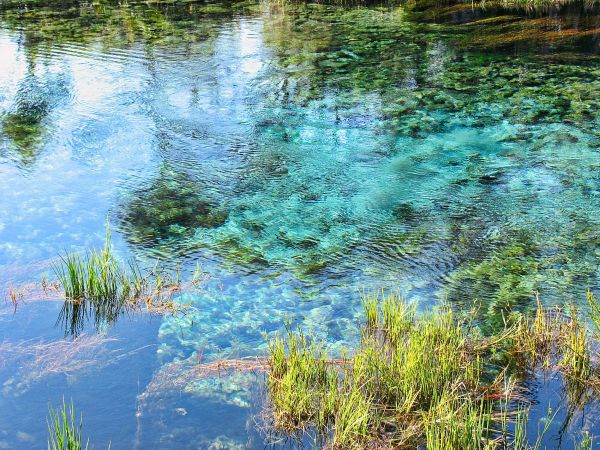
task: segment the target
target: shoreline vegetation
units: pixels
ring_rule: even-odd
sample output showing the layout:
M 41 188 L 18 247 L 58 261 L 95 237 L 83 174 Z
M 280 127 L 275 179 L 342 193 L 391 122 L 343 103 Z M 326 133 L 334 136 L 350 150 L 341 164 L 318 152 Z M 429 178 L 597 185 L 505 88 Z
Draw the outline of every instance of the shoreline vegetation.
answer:
M 587 328 L 578 312 L 568 314 L 560 308 L 545 308 L 539 303 L 533 318 L 522 316 L 507 317 L 504 329 L 490 336 L 483 336 L 470 315 L 461 317 L 447 305 L 417 315 L 414 307 L 397 295 L 365 296 L 363 303 L 366 322 L 363 327 L 361 343 L 352 356 L 343 356 L 340 364 L 328 364 L 324 347 L 308 338 L 300 331 L 271 341 L 268 386 L 275 428 L 290 432 L 312 428 L 335 448 L 395 447 L 402 448 L 454 449 L 539 448 L 539 443 L 526 443 L 527 407 L 525 381 L 537 371 L 556 370 L 564 377 L 568 398 L 572 404 L 581 405 L 589 396 L 600 394 L 600 372 L 598 364 L 598 303 L 591 293 L 588 299 L 593 310 L 592 321 L 596 327 L 595 334 Z
M 197 365 L 185 377 L 214 377 L 233 372 L 261 372 L 265 374 L 267 398 L 262 414 L 269 434 L 300 440 L 311 435 L 317 447 L 341 449 L 378 448 L 426 448 L 430 450 L 488 450 L 499 449 L 538 450 L 556 414 L 548 405 L 546 424 L 532 443 L 528 439 L 528 420 L 531 398 L 527 385 L 538 374 L 559 373 L 570 413 L 600 399 L 600 301 L 589 291 L 587 314 L 580 312 L 574 304 L 566 308 L 543 306 L 537 296 L 537 308 L 531 313 L 507 312 L 503 316 L 503 327 L 490 331 L 479 322 L 477 310 L 458 311 L 448 303 L 422 312 L 398 294 L 383 292 L 362 297 L 364 320 L 359 344 L 334 358 L 328 355 L 326 345 L 301 331 L 288 328 L 285 335 L 268 339 L 268 356 L 203 363 L 199 356 Z M 162 272 L 156 267 L 145 273 L 133 258 L 122 262 L 113 251 L 108 225 L 103 249 L 65 255 L 51 265 L 56 281 L 41 280 L 42 291 L 59 293 L 65 301 L 56 324 L 62 323 L 66 334 L 77 338 L 90 318 L 98 331 L 125 313 L 145 305 L 146 311 L 175 313 L 186 308 L 173 300 L 174 294 L 190 287 L 198 288 L 207 276 L 197 268 L 190 282 L 183 284 L 179 270 L 172 274 Z M 81 439 L 81 422 L 75 426 L 72 403 L 69 410 L 64 403 L 61 410 L 51 410 L 49 425 L 49 448 L 84 449 Z M 593 438 L 584 430 L 574 448 L 593 449 Z M 19 297 L 10 296 L 16 310 Z
M 318 343 L 301 331 L 288 330 L 287 335 L 269 340 L 269 356 L 264 358 L 217 361 L 198 365 L 197 372 L 206 377 L 221 375 L 230 371 L 265 371 L 267 390 L 266 414 L 269 431 L 300 439 L 308 434 L 314 438 L 316 446 L 324 448 L 417 448 L 454 450 L 474 449 L 538 449 L 556 413 L 548 407 L 545 425 L 533 443 L 527 440 L 527 425 L 530 400 L 526 383 L 539 373 L 555 373 L 560 375 L 569 407 L 574 411 L 591 401 L 597 400 L 600 393 L 600 303 L 589 293 L 590 314 L 586 317 L 576 309 L 546 308 L 539 302 L 533 316 L 514 314 L 506 318 L 505 328 L 491 335 L 482 335 L 473 313 L 459 314 L 447 305 L 420 313 L 397 294 L 369 295 L 363 298 L 365 319 L 359 348 L 336 359 L 329 358 L 324 343 Z M 593 437 L 583 430 L 579 442 L 573 443 L 576 449 L 592 449 Z

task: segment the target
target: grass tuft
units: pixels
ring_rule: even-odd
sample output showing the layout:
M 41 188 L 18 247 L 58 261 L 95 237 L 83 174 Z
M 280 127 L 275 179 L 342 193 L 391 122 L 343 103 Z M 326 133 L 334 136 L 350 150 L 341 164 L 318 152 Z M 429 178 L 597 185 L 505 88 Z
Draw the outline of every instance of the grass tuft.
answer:
M 302 333 L 289 331 L 284 338 L 278 337 L 269 342 L 268 385 L 275 428 L 287 432 L 315 430 L 335 448 L 419 448 L 453 450 L 503 449 L 510 448 L 527 450 L 539 448 L 549 425 L 539 432 L 538 439 L 531 446 L 526 439 L 527 406 L 520 392 L 520 383 L 535 370 L 557 368 L 568 382 L 583 386 L 599 386 L 591 353 L 590 334 L 575 310 L 570 317 L 558 308 L 544 308 L 538 300 L 538 309 L 532 317 L 516 316 L 507 321 L 504 330 L 493 336 L 484 336 L 471 318 L 459 318 L 450 307 L 444 305 L 416 316 L 414 307 L 395 294 L 377 294 L 361 298 L 366 319 L 359 347 L 351 357 L 335 360 L 327 359 L 324 349 Z M 548 425 L 554 417 L 549 410 Z
M 107 225 L 105 244 L 101 250 L 93 250 L 82 253 L 69 253 L 61 257 L 52 267 L 59 284 L 64 291 L 65 302 L 59 318 L 64 324 L 66 331 L 76 335 L 81 331 L 87 317 L 92 316 L 97 329 L 103 324 L 112 322 L 128 309 L 144 304 L 149 311 L 164 312 L 174 312 L 178 308 L 171 300 L 172 294 L 182 289 L 179 271 L 174 276 L 160 272 L 157 267 L 145 274 L 136 261 L 132 258 L 122 262 L 116 257 L 112 249 L 111 234 Z M 192 283 L 195 287 L 200 281 L 195 273 Z
M 48 429 L 49 435 L 48 446 L 48 450 L 77 450 L 88 449 L 88 442 L 84 446 L 82 442 L 82 418 L 77 422 L 75 418 L 75 412 L 72 402 L 68 407 L 63 398 L 62 406 L 56 410 L 50 405 L 49 410 Z
M 600 303 L 594 294 L 590 291 L 588 291 L 587 298 L 588 303 L 589 307 L 589 318 L 593 325 L 594 325 L 596 334 L 600 336 Z
M 299 333 L 288 333 L 287 346 L 282 339 L 276 339 L 270 343 L 270 348 L 272 367 L 270 381 L 270 391 L 275 413 L 275 420 L 278 427 L 287 430 L 303 427 L 318 416 L 318 412 L 315 407 L 318 401 L 326 395 L 331 387 L 330 379 L 332 375 L 328 371 L 324 350 L 300 332 Z
M 150 294 L 150 285 L 148 276 L 143 276 L 140 268 L 135 260 L 131 259 L 127 260 L 125 264 L 120 263 L 112 251 L 111 236 L 110 230 L 107 228 L 105 244 L 103 249 L 89 251 L 84 254 L 71 253 L 60 257 L 59 262 L 53 265 L 54 272 L 64 290 L 66 299 L 74 300 L 93 299 L 99 301 L 105 301 L 124 300 L 130 298 L 141 298 Z M 161 274 L 156 274 L 156 285 L 162 285 Z

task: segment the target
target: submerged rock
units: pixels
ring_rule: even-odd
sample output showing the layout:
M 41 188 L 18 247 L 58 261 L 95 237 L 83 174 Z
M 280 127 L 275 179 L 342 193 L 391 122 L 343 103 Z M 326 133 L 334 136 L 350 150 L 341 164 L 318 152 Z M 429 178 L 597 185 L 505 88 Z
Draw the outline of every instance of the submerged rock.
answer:
M 494 184 L 498 183 L 501 179 L 503 174 L 502 172 L 495 172 L 491 173 L 485 174 L 479 178 L 479 182 L 483 184 Z

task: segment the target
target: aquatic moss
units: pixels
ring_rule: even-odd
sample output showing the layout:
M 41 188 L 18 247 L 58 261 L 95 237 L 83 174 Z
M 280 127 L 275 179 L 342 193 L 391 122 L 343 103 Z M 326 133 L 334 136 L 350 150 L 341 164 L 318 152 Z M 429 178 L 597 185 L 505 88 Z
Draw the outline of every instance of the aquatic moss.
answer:
M 137 243 L 154 245 L 162 240 L 193 234 L 197 228 L 213 229 L 223 225 L 227 219 L 228 215 L 224 205 L 218 205 L 217 201 L 204 194 L 202 184 L 186 179 L 184 174 L 163 169 L 158 179 L 148 188 L 137 191 L 131 194 L 131 198 L 124 206 L 121 215 L 122 226 L 127 229 L 127 235 Z
M 474 298 L 515 299 L 530 298 L 536 287 L 535 277 L 539 271 L 539 263 L 536 257 L 536 247 L 530 243 L 524 242 L 514 242 L 505 246 L 501 246 L 499 250 L 494 252 L 487 258 L 479 263 L 468 265 L 453 277 L 453 282 L 458 284 L 465 283 L 469 285 L 465 290 L 471 293 Z

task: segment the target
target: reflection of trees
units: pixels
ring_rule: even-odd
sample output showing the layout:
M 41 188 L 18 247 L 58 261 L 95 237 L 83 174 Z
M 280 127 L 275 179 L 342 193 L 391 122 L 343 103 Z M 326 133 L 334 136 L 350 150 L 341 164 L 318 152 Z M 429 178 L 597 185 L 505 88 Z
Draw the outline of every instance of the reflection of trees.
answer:
M 537 53 L 544 52 L 550 53 L 562 47 L 571 50 L 575 46 L 585 51 L 595 53 L 599 51 L 600 6 L 597 2 L 584 0 L 540 1 L 532 2 L 525 0 L 495 0 L 475 3 L 451 1 L 444 4 L 438 1 L 426 2 L 419 2 L 420 8 L 423 12 L 422 17 L 426 20 L 457 25 L 463 30 L 459 34 L 448 36 L 455 44 L 469 48 L 502 48 L 518 52 L 533 50 Z
M 2 118 L 2 131 L 13 143 L 16 149 L 21 155 L 24 162 L 30 162 L 34 160 L 36 153 L 37 145 L 40 141 L 43 130 L 42 121 L 48 114 L 50 109 L 48 100 L 43 96 L 42 88 L 36 80 L 34 76 L 27 76 L 22 82 L 16 96 L 13 109 Z
M 145 66 L 148 92 L 152 93 L 144 101 L 156 128 L 155 145 L 157 156 L 163 161 L 157 174 L 141 188 L 137 186 L 125 195 L 118 214 L 121 228 L 129 242 L 142 247 L 154 249 L 158 247 L 163 255 L 172 255 L 199 229 L 212 229 L 220 226 L 226 221 L 228 213 L 221 195 L 217 195 L 196 153 L 197 139 L 206 136 L 207 130 L 195 120 L 182 118 L 177 112 L 170 109 L 168 87 L 173 79 L 178 80 L 178 90 L 182 93 L 189 89 L 189 108 L 193 109 L 198 99 L 198 82 L 192 74 L 189 79 L 184 77 L 168 62 L 162 62 L 155 57 L 156 42 L 144 40 Z M 189 23 L 189 16 L 181 26 L 188 27 L 192 35 L 197 32 L 203 36 L 201 45 L 195 45 L 181 36 L 164 36 L 173 42 L 179 40 L 178 51 L 184 45 L 185 51 L 182 61 L 207 58 L 212 54 L 218 33 L 218 26 L 223 20 L 219 18 L 208 18 L 196 24 Z M 171 14 L 176 27 L 180 26 Z
M 76 0 L 67 1 L 59 0 L 25 0 L 2 2 L 0 6 L 0 23 L 14 31 L 23 34 L 25 44 L 30 47 L 71 43 L 101 42 L 110 47 L 119 47 L 140 40 L 157 44 L 181 43 L 202 40 L 207 36 L 207 30 L 203 22 L 204 18 L 232 16 L 234 10 L 229 3 L 225 3 L 222 8 L 211 8 L 207 5 L 183 3 L 132 3 L 107 0 L 89 3 Z
M 4 115 L 0 116 L 0 128 L 4 136 L 10 141 L 12 149 L 16 152 L 21 163 L 30 164 L 34 162 L 41 147 L 44 135 L 49 126 L 48 117 L 55 108 L 69 96 L 69 81 L 64 72 L 57 74 L 48 73 L 44 69 L 36 68 L 35 57 L 30 56 L 28 73 L 20 82 L 11 107 Z

